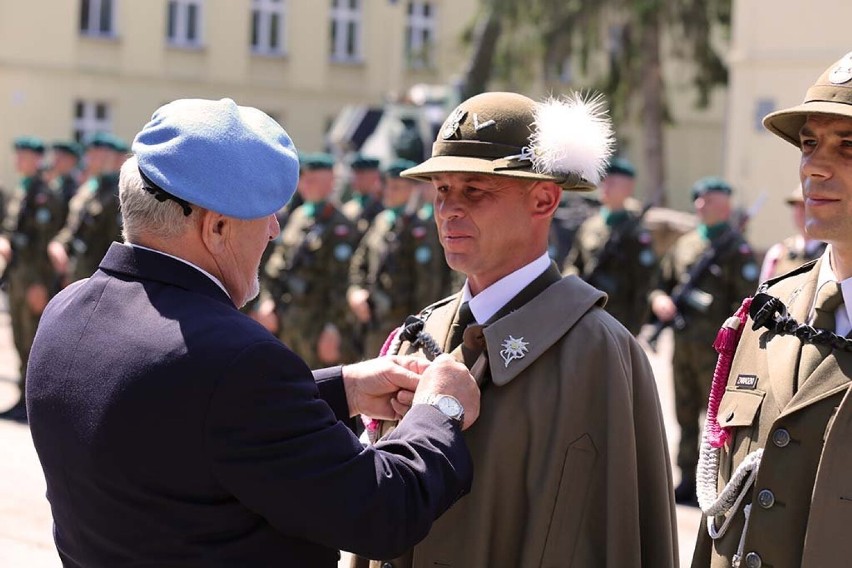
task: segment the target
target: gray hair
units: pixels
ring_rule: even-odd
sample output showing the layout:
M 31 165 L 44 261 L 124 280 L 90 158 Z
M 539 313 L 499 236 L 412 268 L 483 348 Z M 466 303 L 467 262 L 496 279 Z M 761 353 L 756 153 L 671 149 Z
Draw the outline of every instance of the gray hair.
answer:
M 139 172 L 137 158 L 133 156 L 126 160 L 121 168 L 119 182 L 119 198 L 123 224 L 122 235 L 125 242 L 136 243 L 145 234 L 151 234 L 161 238 L 169 239 L 179 237 L 197 220 L 197 206 L 192 206 L 193 214 L 185 216 L 181 207 L 171 200 L 159 201 L 151 193 L 144 189 L 145 184 Z

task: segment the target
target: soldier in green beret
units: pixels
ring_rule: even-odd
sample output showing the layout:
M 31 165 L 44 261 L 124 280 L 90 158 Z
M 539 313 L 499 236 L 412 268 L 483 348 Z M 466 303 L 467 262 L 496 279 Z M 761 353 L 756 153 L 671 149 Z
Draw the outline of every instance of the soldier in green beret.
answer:
M 416 313 L 423 306 L 440 299 L 444 282 L 440 277 L 447 269 L 433 219 L 419 215 L 420 198 L 418 186 L 424 185 L 416 180 L 399 177 L 401 172 L 417 164 L 401 159 L 394 162 L 385 170 L 384 211 L 378 215 L 357 248 L 352 260 L 349 276 L 350 284 L 347 294 L 348 303 L 360 324 L 365 326 L 364 355 L 370 357 L 378 355 L 389 334 L 409 315 Z
M 281 232 L 281 241 L 275 248 L 265 266 L 265 299 L 259 309 L 259 316 L 263 318 L 272 311 L 276 314 L 278 337 L 313 367 L 333 365 L 358 359 L 352 331 L 345 322 L 348 311 L 345 298 L 350 262 L 359 238 L 357 228 L 330 200 L 334 187 L 333 158 L 326 154 L 300 154 L 300 177 L 298 189 L 305 202 L 293 210 Z
M 660 322 L 671 322 L 674 329 L 673 375 L 676 413 L 681 432 L 678 448 L 677 463 L 681 471 L 681 482 L 674 491 L 677 503 L 697 506 L 696 479 L 699 445 L 699 416 L 705 407 L 717 357 L 713 345 L 719 326 L 757 286 L 759 271 L 752 249 L 738 229 L 730 224 L 732 188 L 726 181 L 717 177 L 705 177 L 694 183 L 691 193 L 700 223 L 696 229 L 680 237 L 661 261 L 661 275 L 658 287 L 649 294 L 652 312 Z
M 52 162 L 50 168 L 45 174 L 53 189 L 61 194 L 66 203 L 70 203 L 80 184 L 80 177 L 79 164 L 83 151 L 81 145 L 73 141 L 58 141 L 51 144 L 52 156 Z
M 121 239 L 121 226 L 118 195 L 118 167 L 126 155 L 126 150 L 121 147 L 114 136 L 99 132 L 88 141 L 85 154 L 87 179 L 78 189 L 69 204 L 69 211 L 66 223 L 47 248 L 55 270 L 62 275 L 66 284 L 92 276 L 111 243 Z
M 32 137 L 22 137 L 14 140 L 15 166 L 20 178 L 10 201 L 0 234 L 0 255 L 6 266 L 2 277 L 7 286 L 9 308 L 14 344 L 20 360 L 20 398 L 13 407 L 2 413 L 0 417 L 26 422 L 27 418 L 25 401 L 26 369 L 30 351 L 40 317 L 49 299 L 56 290 L 57 276 L 50 264 L 47 254 L 47 244 L 62 226 L 66 212 L 65 204 L 60 194 L 47 183 L 41 170 L 41 164 L 46 149 L 42 140 Z
M 645 226 L 640 212 L 632 211 L 626 207 L 626 201 L 633 196 L 635 187 L 635 170 L 631 163 L 623 158 L 614 158 L 607 166 L 605 176 L 600 185 L 600 198 L 603 205 L 597 214 L 586 220 L 579 228 L 563 268 L 563 274 L 577 274 L 592 285 L 607 293 L 608 299 L 605 309 L 610 313 L 632 333 L 637 336 L 648 315 L 648 293 L 654 288 L 658 267 L 657 257 L 653 249 L 651 234 Z
M 364 235 L 376 217 L 383 209 L 382 201 L 383 183 L 379 159 L 359 154 L 357 154 L 350 163 L 352 178 L 348 188 L 350 195 L 341 208 L 344 215 L 356 224 L 360 233 Z

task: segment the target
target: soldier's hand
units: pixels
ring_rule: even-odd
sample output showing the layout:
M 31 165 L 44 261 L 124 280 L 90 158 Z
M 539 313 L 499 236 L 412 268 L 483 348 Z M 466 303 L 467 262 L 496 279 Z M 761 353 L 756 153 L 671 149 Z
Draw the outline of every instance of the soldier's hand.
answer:
M 12 258 L 13 253 L 10 242 L 7 237 L 0 237 L 0 254 L 6 262 L 6 264 L 10 263 Z
M 475 422 L 479 415 L 480 405 L 480 390 L 474 379 L 465 366 L 457 361 L 451 355 L 445 354 L 435 359 L 423 373 L 413 399 L 414 404 L 427 402 L 430 396 L 434 394 L 450 395 L 458 399 L 464 409 L 464 418 L 462 429 L 467 429 Z
M 358 288 L 350 291 L 347 295 L 347 300 L 350 308 L 360 323 L 368 323 L 371 319 L 371 312 L 368 300 L 369 298 L 369 293 L 367 290 Z
M 30 312 L 34 315 L 40 315 L 44 310 L 49 300 L 49 296 L 47 288 L 41 284 L 32 284 L 25 290 L 25 300 Z
M 677 313 L 677 308 L 669 295 L 659 295 L 654 298 L 651 305 L 651 309 L 655 316 L 662 322 L 668 322 L 674 319 Z
M 68 269 L 68 256 L 64 246 L 59 241 L 51 241 L 48 245 L 47 250 L 48 256 L 55 272 L 59 275 L 62 276 L 66 274 Z
M 372 418 L 388 420 L 399 420 L 410 407 L 422 372 L 430 365 L 427 359 L 401 356 L 389 356 L 369 360 L 343 367 L 343 379 L 351 415 L 363 414 Z
M 317 356 L 320 362 L 326 365 L 333 365 L 340 361 L 341 357 L 341 344 L 342 340 L 341 335 L 336 326 L 332 324 L 326 324 L 319 336 L 317 343 Z

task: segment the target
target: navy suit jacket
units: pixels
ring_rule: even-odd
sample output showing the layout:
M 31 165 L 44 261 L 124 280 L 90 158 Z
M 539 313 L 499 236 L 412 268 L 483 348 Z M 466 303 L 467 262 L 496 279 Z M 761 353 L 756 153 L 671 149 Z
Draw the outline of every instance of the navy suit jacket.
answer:
M 31 432 L 46 478 L 58 552 L 65 567 L 171 566 L 336 566 L 339 548 L 374 557 L 393 557 L 426 536 L 433 520 L 470 488 L 473 465 L 457 427 L 432 406 L 416 405 L 389 439 L 366 450 L 342 420 L 349 419 L 339 372 L 316 381 L 302 360 L 251 319 L 239 312 L 221 288 L 199 270 L 165 255 L 115 243 L 92 278 L 74 284 L 56 296 L 44 312 L 29 361 L 27 395 Z

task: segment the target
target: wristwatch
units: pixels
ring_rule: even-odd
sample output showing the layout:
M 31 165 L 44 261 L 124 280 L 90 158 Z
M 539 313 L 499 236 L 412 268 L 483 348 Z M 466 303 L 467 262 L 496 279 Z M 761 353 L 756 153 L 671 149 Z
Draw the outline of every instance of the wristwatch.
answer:
M 457 398 L 450 395 L 442 394 L 431 394 L 427 399 L 425 403 L 435 407 L 448 417 L 457 422 L 461 427 L 464 419 L 464 408 Z

